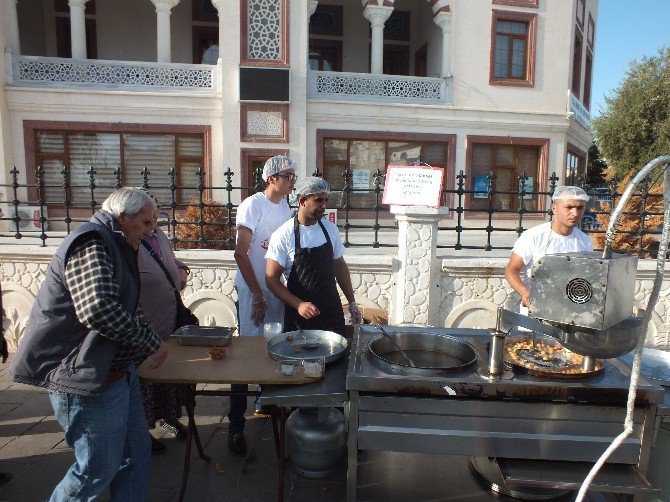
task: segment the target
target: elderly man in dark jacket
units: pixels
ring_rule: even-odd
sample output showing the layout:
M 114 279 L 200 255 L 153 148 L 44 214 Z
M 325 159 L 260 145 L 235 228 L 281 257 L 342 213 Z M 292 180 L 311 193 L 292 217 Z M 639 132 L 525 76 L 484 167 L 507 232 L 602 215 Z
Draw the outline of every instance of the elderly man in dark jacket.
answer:
M 121 188 L 109 196 L 106 206 L 112 211 L 98 211 L 89 222 L 83 224 L 65 238 L 53 257 L 31 313 L 28 326 L 10 367 L 14 381 L 48 388 L 56 417 L 63 428 L 68 445 L 74 449 L 76 460 L 52 494 L 50 501 L 93 500 L 109 486 L 112 501 L 145 501 L 149 474 L 150 442 L 135 365 L 150 356 L 150 365 L 157 367 L 166 359 L 167 347 L 146 323 L 138 302 L 140 284 L 137 263 L 137 250 L 142 238 L 150 232 L 152 223 L 152 206 L 147 194 L 136 188 Z

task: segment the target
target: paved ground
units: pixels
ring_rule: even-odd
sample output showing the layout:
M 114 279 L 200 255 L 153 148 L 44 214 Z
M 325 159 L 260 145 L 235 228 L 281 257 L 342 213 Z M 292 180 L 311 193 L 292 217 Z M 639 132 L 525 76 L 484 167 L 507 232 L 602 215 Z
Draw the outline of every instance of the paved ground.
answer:
M 47 500 L 52 490 L 72 463 L 75 456 L 64 442 L 62 431 L 55 419 L 46 392 L 38 388 L 12 383 L 8 378 L 7 364 L 0 367 L 0 471 L 9 472 L 14 476 L 9 483 L 0 487 L 0 501 L 23 502 L 35 502 Z M 249 450 L 245 457 L 231 455 L 226 447 L 228 398 L 198 398 L 196 409 L 198 427 L 207 453 L 213 458 L 209 463 L 198 458 L 194 446 L 188 486 L 185 500 L 203 502 L 214 499 L 224 501 L 276 501 L 277 473 L 277 462 L 270 419 L 251 417 L 247 423 L 247 435 Z M 149 500 L 157 502 L 176 501 L 181 478 L 185 446 L 185 442 L 166 435 L 163 439 L 168 449 L 166 453 L 152 458 L 152 472 L 149 490 Z M 288 465 L 287 471 L 285 500 L 293 502 L 308 501 L 330 502 L 344 499 L 346 472 L 344 465 L 328 480 L 308 480 L 297 475 Z M 159 437 L 167 433 L 160 432 L 155 436 Z
M 46 392 L 38 388 L 12 383 L 8 377 L 7 365 L 0 365 L 0 472 L 9 472 L 14 476 L 10 482 L 0 487 L 0 502 L 39 502 L 47 500 L 53 488 L 73 462 L 73 453 L 64 442 L 62 431 L 55 420 Z M 277 501 L 278 466 L 270 418 L 249 418 L 246 430 L 249 452 L 243 457 L 230 454 L 226 446 L 228 399 L 200 396 L 196 406 L 196 419 L 205 450 L 212 458 L 209 463 L 199 459 L 194 449 L 185 501 Z M 481 485 L 467 467 L 467 458 L 378 452 L 367 452 L 359 457 L 358 500 L 383 501 L 425 500 L 459 502 L 480 502 L 512 500 L 492 493 Z M 162 437 L 168 452 L 152 458 L 149 502 L 175 502 L 178 496 L 184 456 L 185 442 L 166 435 L 161 428 L 156 437 Z M 310 480 L 297 475 L 288 463 L 286 473 L 285 500 L 289 502 L 332 502 L 346 500 L 346 462 L 343 461 L 331 476 L 322 480 Z M 588 497 L 588 502 L 611 502 L 618 499 L 595 494 Z M 555 501 L 562 502 L 574 501 L 574 494 Z

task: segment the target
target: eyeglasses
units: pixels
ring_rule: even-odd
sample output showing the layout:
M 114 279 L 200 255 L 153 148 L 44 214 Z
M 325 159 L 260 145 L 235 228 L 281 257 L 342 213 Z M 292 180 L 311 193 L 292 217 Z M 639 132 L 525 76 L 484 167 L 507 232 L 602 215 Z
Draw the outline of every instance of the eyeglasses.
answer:
M 278 177 L 282 177 L 286 179 L 288 181 L 293 181 L 297 180 L 297 175 L 293 173 L 279 173 L 273 176 Z

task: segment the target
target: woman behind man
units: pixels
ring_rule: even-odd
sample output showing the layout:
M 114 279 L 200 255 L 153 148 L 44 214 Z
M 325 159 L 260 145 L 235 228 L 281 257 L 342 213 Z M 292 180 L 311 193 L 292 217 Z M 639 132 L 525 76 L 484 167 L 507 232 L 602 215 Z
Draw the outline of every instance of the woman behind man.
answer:
M 151 235 L 144 238 L 138 252 L 138 264 L 141 282 L 140 301 L 147 322 L 163 341 L 167 340 L 175 329 L 177 307 L 174 286 L 182 290 L 186 285 L 189 268 L 176 259 L 166 234 L 157 226 L 160 206 L 155 196 L 147 191 L 152 201 L 153 213 L 153 231 Z M 182 415 L 182 406 L 185 400 L 184 386 L 176 384 L 159 384 L 142 382 L 141 387 L 146 418 L 150 429 L 154 429 L 157 421 L 162 419 L 163 427 L 175 433 L 178 438 L 185 439 L 187 428 L 178 420 Z M 163 453 L 166 449 L 165 445 L 152 436 L 152 455 Z M 159 263 L 163 264 L 164 270 Z

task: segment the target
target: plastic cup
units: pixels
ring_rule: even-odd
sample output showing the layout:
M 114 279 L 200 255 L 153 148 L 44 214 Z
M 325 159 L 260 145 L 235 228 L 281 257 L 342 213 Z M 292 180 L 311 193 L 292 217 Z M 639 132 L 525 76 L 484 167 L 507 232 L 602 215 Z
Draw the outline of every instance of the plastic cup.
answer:
M 283 327 L 281 323 L 277 322 L 268 322 L 263 324 L 263 333 L 265 340 L 269 340 L 274 337 L 281 334 Z

